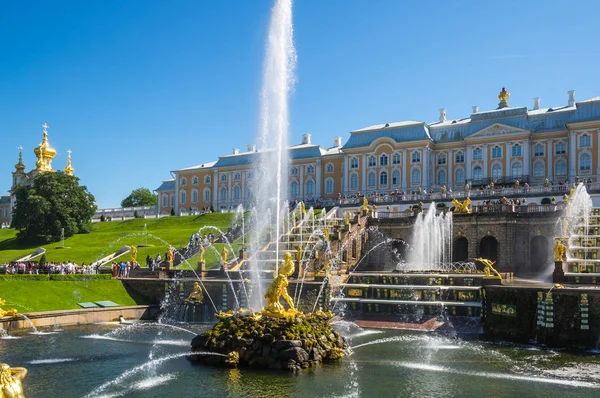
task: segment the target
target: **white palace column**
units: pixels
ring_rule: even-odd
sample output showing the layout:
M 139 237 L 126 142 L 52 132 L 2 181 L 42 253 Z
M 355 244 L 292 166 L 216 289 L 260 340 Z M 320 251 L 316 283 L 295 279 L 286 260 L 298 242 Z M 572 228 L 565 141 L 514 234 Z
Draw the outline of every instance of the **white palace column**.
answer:
M 470 182 L 472 178 L 472 162 L 473 158 L 472 151 L 472 146 L 467 146 L 465 153 L 465 162 L 466 182 Z
M 321 183 L 322 185 L 321 176 L 321 172 L 322 162 L 319 158 L 316 162 L 315 173 L 315 197 L 320 199 L 321 195 Z
M 218 193 L 219 175 L 217 170 L 215 170 L 213 174 L 213 205 L 215 208 L 215 210 L 218 210 L 218 197 L 219 199 Z
M 530 139 L 525 139 L 523 143 L 523 175 L 528 176 L 528 177 L 531 182 L 530 168 L 531 160 L 531 156 Z
M 508 142 L 505 145 L 505 161 L 504 176 L 509 177 L 511 176 L 510 163 L 510 159 L 512 155 L 512 143 Z
M 403 149 L 401 152 L 402 175 L 402 179 L 401 186 L 403 191 L 406 191 L 409 185 L 408 184 L 408 172 L 410 165 L 409 160 L 406 149 Z
M 344 158 L 342 164 L 342 178 L 341 191 L 343 196 L 348 195 L 349 191 L 349 172 L 350 168 L 349 166 L 350 158 L 346 155 L 344 155 Z
M 299 171 L 299 197 L 303 202 L 304 198 L 304 165 L 300 165 L 299 167 L 298 165 Z
M 429 188 L 430 163 L 430 151 L 429 147 L 425 147 L 424 149 L 423 147 L 423 165 L 422 182 L 422 186 L 425 190 Z
M 576 163 L 577 165 L 576 150 L 576 132 L 570 130 L 569 135 L 569 181 L 574 182 L 577 174 Z
M 235 173 L 229 173 L 228 178 L 228 187 L 227 202 L 229 209 L 232 205 L 232 184 L 233 174 Z
M 600 129 L 596 131 L 597 141 L 597 165 L 596 174 L 597 176 L 596 181 L 599 181 L 600 175 Z M 592 136 L 593 138 L 593 134 L 591 134 Z
M 446 181 L 446 185 L 449 189 L 453 187 L 453 162 L 454 160 L 453 156 L 453 152 L 450 148 L 447 153 L 448 170 L 447 175 Z
M 367 154 L 363 154 L 362 165 L 362 179 L 361 190 L 364 195 L 366 192 L 367 186 L 367 182 L 366 178 L 367 174 Z
M 241 174 L 241 196 L 240 200 L 243 206 L 246 207 L 246 194 L 245 189 L 246 175 L 247 171 L 243 171 Z
M 483 168 L 482 173 L 483 171 L 483 177 L 486 178 L 491 177 L 488 173 L 488 146 L 489 145 L 486 144 L 482 145 L 482 154 Z
M 549 181 L 553 181 L 553 148 L 552 141 L 550 140 L 546 140 L 547 160 L 547 171 L 546 175 Z

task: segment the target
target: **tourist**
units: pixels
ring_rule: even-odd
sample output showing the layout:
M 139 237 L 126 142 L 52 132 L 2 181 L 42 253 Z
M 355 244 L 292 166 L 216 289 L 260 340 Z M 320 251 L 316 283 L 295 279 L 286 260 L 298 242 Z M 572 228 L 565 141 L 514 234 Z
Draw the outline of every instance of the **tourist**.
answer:
M 152 259 L 150 255 L 148 254 L 146 258 L 146 265 L 149 270 L 151 270 L 152 266 Z
M 161 263 L 162 259 L 160 255 L 160 253 L 158 253 L 155 258 L 155 261 L 154 266 L 156 269 L 159 268 Z

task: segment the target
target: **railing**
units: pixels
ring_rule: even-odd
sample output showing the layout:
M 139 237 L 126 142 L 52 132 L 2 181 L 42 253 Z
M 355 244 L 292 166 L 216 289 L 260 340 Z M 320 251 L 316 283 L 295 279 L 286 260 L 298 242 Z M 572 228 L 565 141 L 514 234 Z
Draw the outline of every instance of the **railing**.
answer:
M 505 214 L 510 213 L 528 214 L 535 213 L 549 213 L 562 211 L 564 208 L 564 204 L 548 205 L 539 205 L 535 204 L 525 205 L 497 204 L 491 205 L 476 205 L 471 208 L 471 214 L 486 214 L 501 213 Z M 395 219 L 400 218 L 408 218 L 416 216 L 422 211 L 420 210 L 409 210 L 401 212 L 384 212 L 378 211 L 375 218 L 387 219 L 391 218 Z M 449 212 L 451 208 L 445 207 L 437 209 L 438 213 L 443 212 Z

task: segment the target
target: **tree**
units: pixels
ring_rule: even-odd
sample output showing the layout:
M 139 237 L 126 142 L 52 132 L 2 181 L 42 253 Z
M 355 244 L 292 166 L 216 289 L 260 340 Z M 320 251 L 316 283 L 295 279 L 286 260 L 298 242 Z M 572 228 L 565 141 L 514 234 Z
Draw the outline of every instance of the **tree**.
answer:
M 94 196 L 87 191 L 87 187 L 79 185 L 79 179 L 59 171 L 42 173 L 34 177 L 32 183 L 27 186 L 20 185 L 13 191 L 16 198 L 16 204 L 13 212 L 12 227 L 18 230 L 17 239 L 22 240 L 41 238 L 48 242 L 57 241 L 61 238 L 61 232 L 64 228 L 64 236 L 68 237 L 78 233 L 85 233 L 90 231 L 91 220 L 96 210 L 97 206 L 94 201 Z
M 130 195 L 125 198 L 121 203 L 122 208 L 123 207 L 151 206 L 157 205 L 157 197 L 147 188 L 139 188 L 133 190 Z

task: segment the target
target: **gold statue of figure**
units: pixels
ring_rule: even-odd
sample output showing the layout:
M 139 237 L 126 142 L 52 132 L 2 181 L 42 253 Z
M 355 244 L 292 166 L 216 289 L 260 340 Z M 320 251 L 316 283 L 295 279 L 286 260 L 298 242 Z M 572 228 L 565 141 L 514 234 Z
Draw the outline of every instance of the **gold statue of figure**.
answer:
M 4 311 L 1 307 L 0 309 L 0 318 L 7 316 L 10 317 L 14 317 L 19 316 L 19 315 L 16 309 L 12 308 L 5 310 Z M 4 305 L 5 304 L 5 300 L 0 299 L 0 305 Z M 2 397 L 1 395 L 0 398 Z
M 199 250 L 199 259 L 198 261 L 202 263 L 205 263 L 204 255 L 205 251 L 204 247 L 201 243 L 200 245 Z
M 227 263 L 228 257 L 228 250 L 224 245 L 223 248 L 221 252 L 221 258 L 222 262 L 225 266 L 229 263 Z
M 330 236 L 328 227 L 325 227 L 324 230 L 325 237 L 326 241 L 329 241 L 330 240 Z
M 560 239 L 556 239 L 556 243 L 555 243 L 553 251 L 554 253 L 554 258 L 555 262 L 561 262 L 565 259 L 565 255 L 567 250 L 565 245 L 562 243 Z
M 455 208 L 454 213 L 459 214 L 471 214 L 471 210 L 470 206 L 471 202 L 470 198 L 465 199 L 462 203 L 458 200 L 454 198 L 451 203 L 453 204 Z
M 200 304 L 202 303 L 204 298 L 202 289 L 199 283 L 195 281 L 192 293 L 184 300 L 184 304 Z
M 134 266 L 136 262 L 137 256 L 137 248 L 134 246 L 130 246 L 131 258 L 131 262 L 133 267 Z
M 300 202 L 301 208 L 301 214 L 304 215 L 306 214 L 306 210 L 305 206 L 304 201 L 302 201 Z
M 480 262 L 485 265 L 484 266 L 484 271 L 486 279 L 487 278 L 496 278 L 502 280 L 502 276 L 498 273 L 498 271 L 493 268 L 495 261 L 492 261 L 488 259 L 480 258 L 475 258 L 475 260 Z M 491 276 L 491 272 L 492 272 L 496 275 L 495 277 Z
M 263 314 L 269 316 L 279 318 L 284 318 L 291 315 L 294 315 L 298 312 L 294 305 L 292 300 L 287 291 L 288 281 L 288 277 L 292 275 L 294 271 L 294 265 L 291 254 L 288 252 L 284 254 L 284 259 L 278 270 L 272 283 L 269 287 L 265 297 L 267 301 L 267 305 L 263 310 Z M 290 308 L 286 310 L 280 302 L 282 296 Z
M 11 368 L 8 364 L 0 363 L 0 398 L 23 398 L 25 397 L 22 384 L 22 380 L 24 379 L 28 372 L 26 368 L 20 367 Z
M 296 261 L 300 262 L 302 259 L 302 250 L 301 245 L 298 245 L 296 251 Z
M 363 198 L 363 203 L 361 209 L 361 210 L 368 211 L 369 209 L 368 202 L 367 198 Z
M 348 210 L 345 214 L 345 224 L 348 225 L 350 224 L 350 215 L 351 215 L 349 211 Z
M 173 249 L 171 245 L 170 244 L 167 248 L 166 258 L 165 259 L 169 265 L 172 265 L 173 261 Z

